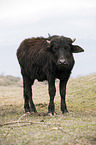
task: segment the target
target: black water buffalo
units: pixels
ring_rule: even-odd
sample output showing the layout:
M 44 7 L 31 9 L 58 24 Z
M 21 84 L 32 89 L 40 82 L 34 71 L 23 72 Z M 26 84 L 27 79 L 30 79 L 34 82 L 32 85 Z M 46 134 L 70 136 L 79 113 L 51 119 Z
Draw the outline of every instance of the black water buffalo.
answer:
M 56 91 L 55 84 L 55 80 L 57 77 L 60 81 L 59 90 L 60 88 L 61 102 L 61 109 L 62 113 L 68 112 L 65 100 L 66 89 L 66 85 L 68 80 L 71 73 L 71 71 L 74 65 L 74 62 L 73 53 L 83 52 L 84 51 L 80 46 L 71 44 L 75 41 L 75 39 L 73 40 L 69 38 L 63 36 L 59 36 L 53 35 L 55 36 L 47 37 L 49 38 L 37 37 L 38 38 L 25 39 L 21 44 L 17 51 L 17 56 L 21 69 L 21 73 L 23 77 L 24 98 L 25 103 L 24 104 L 25 112 L 37 112 L 34 104 L 32 98 L 32 86 L 36 78 L 38 81 L 42 81 L 47 80 L 48 82 L 48 86 L 50 99 L 48 109 L 48 113 L 54 115 L 55 111 L 54 99 Z

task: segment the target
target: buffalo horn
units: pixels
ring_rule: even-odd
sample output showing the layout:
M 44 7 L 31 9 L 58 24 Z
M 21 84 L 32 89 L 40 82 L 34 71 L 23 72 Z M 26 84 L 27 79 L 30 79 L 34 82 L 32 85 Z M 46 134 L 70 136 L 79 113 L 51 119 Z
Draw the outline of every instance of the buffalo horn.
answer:
M 73 40 L 72 38 L 72 44 L 76 39 L 75 37 Z
M 49 40 L 45 40 L 48 41 L 46 42 L 50 44 L 50 41 Z

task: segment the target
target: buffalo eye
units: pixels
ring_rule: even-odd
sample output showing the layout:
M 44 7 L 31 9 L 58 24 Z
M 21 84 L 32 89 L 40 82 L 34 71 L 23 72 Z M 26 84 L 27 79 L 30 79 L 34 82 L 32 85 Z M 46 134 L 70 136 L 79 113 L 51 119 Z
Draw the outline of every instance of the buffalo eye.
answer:
M 53 52 L 56 52 L 58 50 L 58 46 L 57 45 L 53 45 L 52 48 Z
M 55 52 L 58 50 L 56 49 L 58 48 L 54 47 L 51 49 Z

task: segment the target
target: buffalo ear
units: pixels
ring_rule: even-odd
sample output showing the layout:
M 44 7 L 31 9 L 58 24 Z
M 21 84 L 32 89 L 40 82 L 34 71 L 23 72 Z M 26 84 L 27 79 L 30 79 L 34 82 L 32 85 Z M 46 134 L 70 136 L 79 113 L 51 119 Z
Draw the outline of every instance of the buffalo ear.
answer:
M 83 50 L 80 46 L 76 45 L 72 45 L 72 53 L 75 53 L 84 52 L 84 48 Z

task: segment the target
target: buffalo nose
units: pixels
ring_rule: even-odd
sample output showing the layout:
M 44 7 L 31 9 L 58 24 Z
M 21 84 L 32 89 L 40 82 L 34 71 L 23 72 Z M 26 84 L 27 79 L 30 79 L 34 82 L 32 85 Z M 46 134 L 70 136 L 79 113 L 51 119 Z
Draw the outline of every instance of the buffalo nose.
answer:
M 67 64 L 67 61 L 63 59 L 61 59 L 60 61 L 59 59 L 59 64 Z

